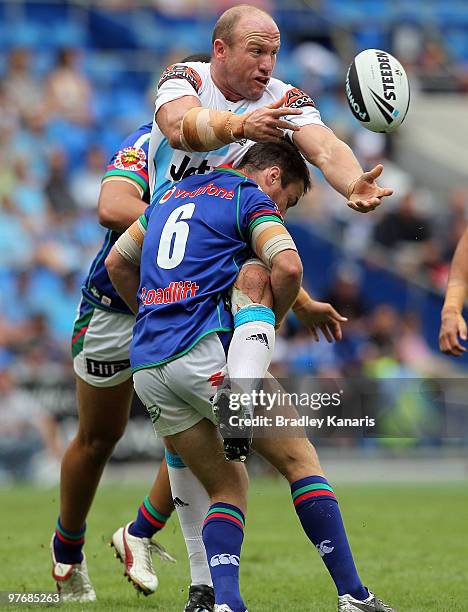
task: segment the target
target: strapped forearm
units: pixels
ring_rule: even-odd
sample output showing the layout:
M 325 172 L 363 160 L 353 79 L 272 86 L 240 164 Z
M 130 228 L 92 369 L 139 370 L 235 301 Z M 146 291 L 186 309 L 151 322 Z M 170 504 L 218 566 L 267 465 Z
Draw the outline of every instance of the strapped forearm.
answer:
M 297 248 L 292 238 L 283 224 L 275 221 L 265 221 L 256 226 L 252 231 L 251 242 L 253 248 L 258 257 L 271 269 L 273 259 L 279 253 L 286 250 L 293 250 L 297 252 Z
M 114 245 L 117 252 L 128 262 L 138 267 L 140 264 L 143 240 L 146 231 L 141 222 L 137 220 L 121 235 Z
M 239 115 L 226 111 L 220 111 L 199 107 L 194 107 L 185 113 L 181 123 L 180 132 L 180 149 L 190 152 L 201 152 L 214 150 L 222 147 L 228 144 L 242 140 L 244 136 L 244 125 L 249 113 Z

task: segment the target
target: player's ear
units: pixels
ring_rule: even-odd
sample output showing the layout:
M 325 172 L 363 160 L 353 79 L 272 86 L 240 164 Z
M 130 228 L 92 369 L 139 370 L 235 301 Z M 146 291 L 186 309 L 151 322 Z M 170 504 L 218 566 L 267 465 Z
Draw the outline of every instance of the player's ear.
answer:
M 267 176 L 269 183 L 273 185 L 281 180 L 281 170 L 278 166 L 274 166 L 270 168 L 269 168 L 268 172 L 268 176 Z
M 216 39 L 213 44 L 213 57 L 218 60 L 222 60 L 221 61 L 225 58 L 227 45 L 226 44 L 222 39 Z

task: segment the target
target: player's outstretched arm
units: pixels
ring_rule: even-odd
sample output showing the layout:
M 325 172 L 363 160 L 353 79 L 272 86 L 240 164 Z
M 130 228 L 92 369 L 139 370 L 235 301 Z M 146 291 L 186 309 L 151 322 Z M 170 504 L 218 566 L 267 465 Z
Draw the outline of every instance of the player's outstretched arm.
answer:
M 312 124 L 301 127 L 300 131 L 294 134 L 294 142 L 308 161 L 319 168 L 330 185 L 347 199 L 349 207 L 358 212 L 365 213 L 373 210 L 380 205 L 383 197 L 387 197 L 393 194 L 393 189 L 380 187 L 376 181 L 384 169 L 380 164 L 368 172 L 364 172 L 349 146 L 335 136 L 333 132 L 322 126 Z
M 461 238 L 456 249 L 451 265 L 446 295 L 441 315 L 441 326 L 439 336 L 439 346 L 441 351 L 447 354 L 458 356 L 466 352 L 466 348 L 461 344 L 460 339 L 465 341 L 467 338 L 467 326 L 462 314 L 463 307 L 468 294 L 468 227 Z
M 144 211 L 147 205 L 142 200 L 142 188 L 129 178 L 121 177 L 116 177 L 111 179 L 105 179 L 101 187 L 98 203 L 98 214 L 100 224 L 109 229 L 120 232 L 124 232 Z
M 135 315 L 138 311 L 138 303 L 137 296 L 140 279 L 140 267 L 141 252 L 145 231 L 139 220 L 137 220 L 126 230 L 113 246 L 105 261 L 105 265 L 112 283 L 116 290 Z
M 304 326 L 308 328 L 315 340 L 318 342 L 319 338 L 318 330 L 320 329 L 328 342 L 332 342 L 333 340 L 340 341 L 342 338 L 342 333 L 341 324 L 349 320 L 338 313 L 331 304 L 317 301 L 312 299 L 305 289 L 302 287 L 292 308 L 294 313 L 298 319 Z
M 248 113 L 237 115 L 228 111 L 219 111 L 201 107 L 199 99 L 193 96 L 184 96 L 161 106 L 157 113 L 156 118 L 159 127 L 168 140 L 172 148 L 188 151 L 204 152 L 217 149 L 231 143 L 239 141 L 245 138 L 259 142 L 278 140 L 284 135 L 282 130 L 287 129 L 297 132 L 302 128 L 282 118 L 286 115 L 302 115 L 302 110 L 283 107 L 283 99 Z

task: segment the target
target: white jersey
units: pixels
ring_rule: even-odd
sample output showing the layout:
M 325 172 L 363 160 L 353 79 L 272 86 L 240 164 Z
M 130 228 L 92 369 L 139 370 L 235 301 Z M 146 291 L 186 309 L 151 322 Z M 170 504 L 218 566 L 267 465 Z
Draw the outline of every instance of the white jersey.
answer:
M 311 124 L 324 125 L 311 97 L 298 88 L 274 78 L 271 79 L 261 98 L 255 101 L 245 99 L 235 102 L 228 101 L 212 81 L 209 63 L 191 62 L 169 66 L 163 73 L 158 85 L 155 114 L 164 104 L 187 95 L 198 97 L 202 107 L 220 111 L 229 111 L 239 114 L 249 112 L 270 104 L 285 96 L 285 107 L 299 108 L 304 112 L 300 115 L 285 116 L 285 119 L 299 126 Z M 248 148 L 256 143 L 249 140 L 224 146 L 213 151 L 191 153 L 172 148 L 154 119 L 149 147 L 149 181 L 151 192 L 151 203 L 160 197 L 169 187 L 171 183 L 176 182 L 189 175 L 197 173 L 203 174 L 222 164 L 237 164 Z

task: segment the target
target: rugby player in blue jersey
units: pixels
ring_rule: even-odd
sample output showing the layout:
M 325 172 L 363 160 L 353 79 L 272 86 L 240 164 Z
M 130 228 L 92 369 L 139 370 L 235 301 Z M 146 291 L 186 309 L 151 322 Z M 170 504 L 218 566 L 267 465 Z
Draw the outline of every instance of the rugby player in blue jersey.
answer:
M 226 364 L 226 351 L 232 332 L 254 320 L 274 326 L 295 303 L 300 289 L 302 266 L 295 246 L 281 218 L 309 187 L 310 180 L 305 162 L 295 147 L 285 141 L 253 145 L 247 152 L 236 169 L 221 166 L 208 175 L 194 175 L 173 186 L 119 238 L 105 262 L 113 284 L 137 316 L 131 350 L 135 389 L 148 410 L 157 434 L 165 439 L 169 461 L 180 460 L 189 467 L 206 488 L 210 502 L 203 528 L 203 537 L 215 592 L 215 612 L 247 612 L 239 590 L 239 568 L 246 508 L 247 476 L 243 464 L 224 461 L 222 441 L 215 426 L 211 401 L 214 380 L 218 380 Z M 325 478 L 314 448 L 303 433 L 303 437 L 273 439 L 268 437 L 254 439 L 253 448 L 279 470 L 290 483 L 294 506 L 306 534 L 319 551 L 337 587 L 339 610 L 393 612 L 364 587 L 356 570 L 334 491 Z M 252 250 L 269 269 L 274 308 L 248 302 L 232 314 L 225 301 L 242 265 L 251 257 Z M 293 406 L 288 406 L 289 415 L 297 415 Z
M 52 574 L 65 601 L 94 601 L 96 596 L 88 575 L 86 560 L 83 551 L 86 518 L 104 468 L 128 421 L 133 390 L 129 357 L 129 349 L 134 319 L 130 310 L 113 288 L 104 265 L 104 260 L 118 237 L 147 207 L 150 197 L 148 181 L 148 145 L 152 123 L 139 128 L 125 139 L 112 157 L 103 178 L 98 207 L 100 223 L 108 229 L 101 249 L 94 260 L 82 288 L 82 296 L 72 334 L 72 354 L 76 380 L 79 421 L 77 434 L 68 447 L 62 460 L 60 513 L 51 547 L 53 565 Z M 158 583 L 151 561 L 151 551 L 159 551 L 164 558 L 164 553 L 150 537 L 163 528 L 174 508 L 165 459 L 150 492 L 141 505 L 134 522 L 126 526 L 127 535 L 125 544 L 130 554 L 125 555 L 121 529 L 114 534 L 113 542 L 122 558 L 131 556 L 133 563 L 126 563 L 125 571 L 134 584 L 147 594 L 155 590 Z M 192 538 L 189 543 L 192 584 L 186 609 L 190 612 L 203 601 L 212 602 L 212 588 L 201 538 Z M 187 469 L 184 482 L 194 510 L 200 497 L 204 509 L 206 495 Z M 188 57 L 185 61 L 209 61 L 209 55 L 199 54 Z

